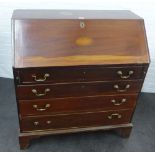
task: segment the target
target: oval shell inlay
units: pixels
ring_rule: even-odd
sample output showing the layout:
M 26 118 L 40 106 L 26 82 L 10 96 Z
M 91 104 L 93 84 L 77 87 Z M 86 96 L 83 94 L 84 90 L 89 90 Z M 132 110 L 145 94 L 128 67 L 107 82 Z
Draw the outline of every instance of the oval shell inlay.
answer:
M 87 46 L 91 45 L 93 41 L 92 38 L 88 37 L 80 37 L 76 40 L 75 44 L 76 42 L 76 45 L 81 46 Z

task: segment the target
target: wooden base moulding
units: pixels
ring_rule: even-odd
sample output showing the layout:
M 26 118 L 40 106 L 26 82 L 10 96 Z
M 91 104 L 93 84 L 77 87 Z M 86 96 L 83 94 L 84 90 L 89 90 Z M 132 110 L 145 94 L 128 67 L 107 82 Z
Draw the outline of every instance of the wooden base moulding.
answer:
M 25 133 L 20 133 L 19 138 L 20 148 L 22 149 L 26 149 L 30 144 L 31 140 L 36 139 L 34 138 L 39 138 L 43 136 L 53 135 L 60 134 L 72 133 L 81 132 L 86 132 L 102 130 L 104 131 L 107 130 L 112 130 L 122 137 L 127 138 L 129 137 L 133 126 L 132 123 L 130 123 L 128 124 L 117 125 L 111 126 L 105 126 L 95 127 L 79 128 L 72 128 L 68 129 L 54 130 L 38 131 L 29 132 Z

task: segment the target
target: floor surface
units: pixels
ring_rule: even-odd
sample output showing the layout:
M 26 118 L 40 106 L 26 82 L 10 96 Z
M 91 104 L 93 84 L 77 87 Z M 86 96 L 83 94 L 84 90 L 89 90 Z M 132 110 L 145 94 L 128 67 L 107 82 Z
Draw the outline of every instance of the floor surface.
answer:
M 23 151 L 34 151 L 38 152 L 47 151 L 54 152 L 58 151 L 63 152 L 63 151 L 70 152 L 70 151 L 77 152 L 81 152 L 85 151 L 92 152 L 106 151 L 111 152 L 115 151 L 119 152 L 120 151 L 124 152 L 133 151 L 155 151 L 155 94 L 141 93 L 139 98 L 137 107 L 133 118 L 133 122 L 134 126 L 131 134 L 129 138 L 122 138 L 112 132 L 105 132 L 101 131 L 97 132 L 83 133 L 72 134 L 51 136 L 47 137 L 43 137 L 32 141 L 30 147 Z M 0 78 L 0 130 L 1 128 L 0 135 L 0 151 L 20 151 L 18 141 L 18 122 L 16 102 L 15 97 L 13 80 L 11 79 Z

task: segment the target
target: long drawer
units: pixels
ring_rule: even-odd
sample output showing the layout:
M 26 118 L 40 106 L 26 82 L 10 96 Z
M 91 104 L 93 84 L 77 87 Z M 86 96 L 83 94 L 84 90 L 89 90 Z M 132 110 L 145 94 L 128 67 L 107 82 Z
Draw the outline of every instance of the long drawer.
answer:
M 145 66 L 138 66 L 118 67 L 108 67 L 98 66 L 94 66 L 92 67 L 63 67 L 35 68 L 19 69 L 19 75 L 15 75 L 18 76 L 19 76 L 19 83 L 22 84 L 49 83 L 58 83 L 73 82 L 92 81 L 103 81 L 120 80 L 124 80 L 143 79 L 143 78 L 145 74 L 145 70 L 148 68 Z
M 103 82 L 95 82 L 79 83 L 61 84 L 57 84 L 37 85 L 32 85 L 22 86 L 18 86 L 16 91 L 17 93 L 17 98 L 21 100 L 38 99 L 54 98 L 69 97 L 91 96 L 94 95 L 102 95 L 128 93 L 136 93 L 140 91 L 142 84 L 143 80 L 139 80 L 135 81 L 131 81 Z
M 19 107 L 21 116 L 36 115 L 44 115 L 56 113 L 63 113 L 74 112 L 100 110 L 116 110 L 132 108 L 135 106 L 137 98 L 137 94 L 130 94 L 124 95 L 118 95 L 98 96 L 81 97 L 71 98 L 67 98 L 51 99 L 31 100 L 19 100 Z
M 97 112 L 78 113 L 76 114 L 69 114 L 53 115 L 49 116 L 31 117 L 26 117 L 21 119 L 21 125 L 20 123 L 21 129 L 21 131 L 43 130 L 50 129 L 60 129 L 78 127 L 83 127 L 96 126 L 111 125 L 120 124 L 129 123 L 132 115 L 133 110 L 131 109 L 127 109 L 129 110 L 112 111 L 104 112 L 105 111 Z

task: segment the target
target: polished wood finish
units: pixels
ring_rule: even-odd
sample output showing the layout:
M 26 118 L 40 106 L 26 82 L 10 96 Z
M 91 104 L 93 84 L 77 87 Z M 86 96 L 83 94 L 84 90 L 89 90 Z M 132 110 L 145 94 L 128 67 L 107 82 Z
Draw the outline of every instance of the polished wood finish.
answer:
M 29 144 L 32 139 L 47 135 L 69 133 L 102 130 L 113 130 L 123 137 L 128 137 L 131 132 L 132 126 L 131 122 L 136 105 L 137 98 L 141 90 L 148 67 L 150 62 L 144 23 L 143 19 L 129 11 L 105 11 L 63 10 L 17 10 L 13 12 L 12 21 L 12 39 L 14 55 L 14 62 L 13 69 L 19 118 L 20 130 L 19 140 L 21 149 L 25 149 Z
M 144 72 L 146 68 L 146 66 L 136 66 L 116 67 L 111 67 L 95 66 L 89 67 L 91 66 L 84 67 L 80 66 L 80 67 L 75 66 L 73 67 L 56 67 L 50 68 L 52 67 L 44 68 L 29 68 L 22 70 L 23 69 L 19 69 L 20 84 L 34 84 L 41 83 L 39 84 L 46 83 L 56 83 L 75 82 L 93 81 L 122 80 L 126 80 L 141 79 L 145 76 Z M 125 79 L 121 77 L 118 73 L 120 71 L 122 72 L 122 76 L 127 76 L 129 75 L 129 72 L 133 71 L 133 75 L 132 73 L 128 78 Z M 47 76 L 46 78 L 46 74 L 49 74 L 48 78 Z M 34 77 L 35 75 L 36 77 L 36 78 Z
M 65 134 L 81 132 L 87 132 L 92 131 L 90 132 L 101 130 L 101 131 L 112 130 L 115 132 L 116 132 L 121 136 L 126 137 L 124 136 L 119 132 L 117 132 L 119 128 L 120 129 L 126 133 L 130 129 L 130 133 L 133 126 L 132 123 L 127 123 L 129 124 L 123 124 L 115 125 L 105 126 L 89 127 L 72 128 L 66 129 L 48 130 L 42 131 L 38 131 L 26 132 L 20 133 L 19 138 L 20 144 L 20 148 L 22 149 L 26 149 L 29 145 L 31 140 L 35 138 L 38 138 L 44 135 L 44 136 L 60 134 Z
M 15 58 L 14 65 L 15 68 L 35 67 L 48 66 L 64 66 L 87 65 L 92 65 L 115 64 L 126 64 L 126 61 L 130 64 L 137 63 L 135 64 L 149 63 L 149 58 L 147 44 L 146 44 L 144 23 L 141 18 L 132 20 L 122 19 L 118 16 L 118 18 L 105 20 L 91 18 L 89 19 L 57 19 L 46 20 L 46 18 L 36 19 L 20 19 L 20 13 L 17 18 L 16 11 L 12 18 L 12 26 L 14 33 L 13 39 L 15 40 L 14 45 Z M 83 22 L 85 26 L 84 28 L 80 28 L 80 22 Z M 97 17 L 96 16 L 96 12 L 92 12 L 93 16 Z M 106 10 L 103 14 L 107 15 Z M 64 16 L 62 13 L 62 17 Z
M 39 100 L 19 100 L 19 103 L 20 113 L 22 116 L 41 115 L 47 115 L 61 113 L 66 113 L 70 112 L 71 113 L 87 111 L 106 110 L 112 110 L 127 109 L 132 108 L 135 106 L 137 98 L 137 94 L 130 94 L 126 95 L 124 94 L 122 95 L 118 95 L 98 96 L 78 97 L 77 98 L 73 97 L 67 98 L 49 99 Z
M 66 114 L 62 114 L 46 116 L 28 117 L 23 117 L 21 120 L 20 127 L 21 125 L 21 132 L 28 131 L 40 130 L 51 129 L 57 129 L 74 128 L 81 127 L 98 126 L 107 125 L 124 124 L 129 122 L 132 114 L 132 109 L 127 110 L 111 111 L 106 112 L 102 111 L 98 112 L 88 112 L 82 113 Z M 112 116 L 112 118 L 108 118 L 111 116 Z
M 137 93 L 140 91 L 142 84 L 142 80 L 136 81 L 130 81 L 106 82 L 96 82 L 78 83 L 56 84 L 48 85 L 50 84 L 42 85 L 36 85 L 18 86 L 17 89 L 17 98 L 21 100 L 32 99 L 40 99 L 53 98 L 72 97 L 88 96 L 97 95 L 106 95 L 113 94 L 132 93 Z M 118 89 L 113 87 L 116 85 L 120 86 L 119 87 Z M 127 88 L 125 88 L 129 85 L 131 87 Z M 36 93 L 33 92 L 33 90 L 36 90 Z M 45 91 L 48 90 L 50 91 Z M 41 93 L 41 97 L 40 95 Z

